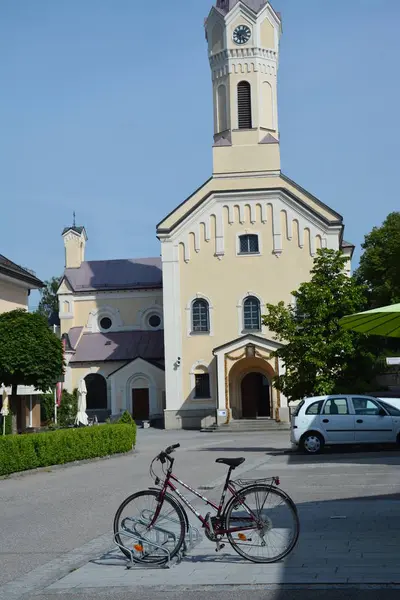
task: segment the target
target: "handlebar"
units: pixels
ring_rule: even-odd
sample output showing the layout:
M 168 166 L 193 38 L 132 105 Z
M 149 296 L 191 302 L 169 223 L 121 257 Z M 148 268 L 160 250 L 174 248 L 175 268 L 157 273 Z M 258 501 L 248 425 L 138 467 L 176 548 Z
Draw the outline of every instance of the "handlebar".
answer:
M 170 453 L 171 455 L 174 451 L 174 450 L 180 447 L 180 443 L 176 444 L 175 444 L 168 447 L 163 451 L 159 453 L 159 454 L 156 458 L 156 460 L 160 460 L 161 463 L 164 464 L 166 460 L 166 459 L 170 461 L 171 465 L 173 463 L 173 459 L 170 458 Z
M 170 454 L 176 449 L 180 447 L 180 444 L 178 443 L 173 445 L 172 445 L 166 448 L 165 453 L 169 455 Z

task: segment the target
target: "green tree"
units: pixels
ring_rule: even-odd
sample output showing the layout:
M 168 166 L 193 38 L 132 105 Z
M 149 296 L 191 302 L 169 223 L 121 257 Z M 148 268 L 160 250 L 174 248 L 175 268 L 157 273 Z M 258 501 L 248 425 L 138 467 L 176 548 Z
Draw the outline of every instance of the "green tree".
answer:
M 365 288 L 344 273 L 344 268 L 347 260 L 341 252 L 325 249 L 318 251 L 311 274 L 311 280 L 300 285 L 299 289 L 292 293 L 295 301 L 294 306 L 281 303 L 275 305 L 267 304 L 267 313 L 263 318 L 263 322 L 275 335 L 276 340 L 285 344 L 274 353 L 284 361 L 286 374 L 277 377 L 274 382 L 277 388 L 291 401 L 307 396 L 328 394 L 347 385 L 361 385 L 361 379 L 367 387 L 375 373 L 376 356 L 363 345 L 365 337 L 341 328 L 339 324 L 340 317 L 363 309 L 365 302 Z M 358 386 L 358 394 L 362 391 Z
M 38 308 L 38 313 L 44 316 L 48 319 L 55 313 L 58 313 L 59 307 L 57 292 L 61 281 L 61 277 L 52 277 L 51 279 L 44 282 L 45 286 L 40 291 L 41 297 Z
M 29 313 L 20 309 L 9 312 L 0 315 L 0 382 L 7 386 L 12 386 L 11 406 L 12 412 L 16 412 L 17 399 L 16 394 L 18 385 L 32 386 L 36 389 L 46 392 L 53 387 L 57 380 L 62 376 L 64 368 L 62 343 L 50 329 L 45 317 L 37 313 Z M 13 429 L 15 430 L 15 421 Z
M 391 212 L 380 227 L 374 227 L 370 233 L 366 235 L 362 247 L 364 251 L 360 259 L 359 267 L 354 275 L 358 282 L 365 285 L 369 309 L 400 302 L 400 212 Z

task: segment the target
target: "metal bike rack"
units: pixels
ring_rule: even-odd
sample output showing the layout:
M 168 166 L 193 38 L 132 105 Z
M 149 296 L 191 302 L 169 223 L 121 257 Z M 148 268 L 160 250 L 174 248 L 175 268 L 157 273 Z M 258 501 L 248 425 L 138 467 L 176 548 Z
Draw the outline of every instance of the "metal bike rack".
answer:
M 154 525 L 151 530 L 157 536 L 155 541 L 149 539 L 144 533 L 137 529 L 148 525 L 153 515 L 152 511 L 147 510 L 143 510 L 139 519 L 127 517 L 122 521 L 122 529 L 114 535 L 114 541 L 120 550 L 124 550 L 128 552 L 130 556 L 130 560 L 127 566 L 128 570 L 134 567 L 145 566 L 155 568 L 169 568 L 174 564 L 178 564 L 202 539 L 200 531 L 195 527 L 189 524 L 185 538 L 180 550 L 172 559 L 170 552 L 164 545 L 171 539 L 176 543 L 176 535 L 167 529 Z M 165 560 L 161 555 L 159 563 L 148 563 L 135 560 L 133 551 L 124 544 L 117 541 L 118 536 L 124 536 L 131 539 L 133 543 L 137 543 L 161 551 L 165 556 Z M 169 517 L 163 517 L 163 521 L 173 523 L 180 524 L 179 520 Z

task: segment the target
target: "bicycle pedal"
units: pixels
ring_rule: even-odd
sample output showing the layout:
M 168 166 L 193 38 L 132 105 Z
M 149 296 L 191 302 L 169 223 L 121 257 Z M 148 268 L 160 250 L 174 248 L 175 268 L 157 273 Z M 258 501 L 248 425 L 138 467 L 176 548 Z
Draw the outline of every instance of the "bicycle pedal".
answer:
M 225 544 L 220 544 L 215 550 L 215 552 L 219 552 L 221 550 L 225 547 Z

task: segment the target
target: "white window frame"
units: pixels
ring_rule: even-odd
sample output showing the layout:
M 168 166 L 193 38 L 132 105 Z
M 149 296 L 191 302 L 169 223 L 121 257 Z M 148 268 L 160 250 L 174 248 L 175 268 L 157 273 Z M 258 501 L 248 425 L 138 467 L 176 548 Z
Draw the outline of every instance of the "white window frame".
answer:
M 209 298 L 202 294 L 198 293 L 187 303 L 186 307 L 187 335 L 188 337 L 205 336 L 214 336 L 213 321 L 213 306 Z M 192 331 L 192 309 L 193 303 L 197 300 L 203 300 L 208 303 L 209 321 L 209 331 L 202 332 L 196 331 L 197 332 Z
M 161 306 L 157 305 L 154 305 L 142 311 L 141 310 L 140 319 L 140 328 L 143 330 L 152 331 L 156 331 L 164 329 L 163 314 L 163 310 Z M 153 316 L 158 316 L 160 319 L 160 324 L 156 327 L 152 327 L 149 322 L 149 319 Z
M 257 257 L 262 255 L 262 246 L 261 242 L 262 238 L 260 233 L 257 231 L 250 231 L 246 230 L 241 232 L 237 233 L 236 240 L 236 255 L 239 257 Z M 241 253 L 240 249 L 240 238 L 243 236 L 248 236 L 251 235 L 257 236 L 258 240 L 258 252 Z
M 119 310 L 114 308 L 110 306 L 106 306 L 90 311 L 87 325 L 87 329 L 92 333 L 109 333 L 121 330 L 122 325 L 122 321 Z M 109 329 L 103 329 L 100 324 L 100 321 L 107 316 L 111 320 L 112 324 Z
M 213 398 L 213 391 L 212 378 L 209 366 L 206 360 L 202 359 L 195 362 L 192 366 L 190 373 L 191 392 L 190 397 L 191 401 L 199 403 L 204 403 L 208 404 Z M 209 380 L 210 396 L 207 398 L 197 398 L 195 395 L 196 379 L 196 375 L 200 374 L 208 374 Z
M 238 316 L 238 332 L 240 336 L 253 333 L 254 335 L 261 334 L 265 333 L 265 328 L 262 322 L 262 316 L 265 312 L 265 304 L 262 299 L 258 294 L 250 290 L 240 298 L 237 304 Z M 255 297 L 259 301 L 260 305 L 260 321 L 261 329 L 257 330 L 248 330 L 244 328 L 244 301 L 249 297 Z

